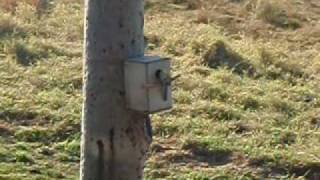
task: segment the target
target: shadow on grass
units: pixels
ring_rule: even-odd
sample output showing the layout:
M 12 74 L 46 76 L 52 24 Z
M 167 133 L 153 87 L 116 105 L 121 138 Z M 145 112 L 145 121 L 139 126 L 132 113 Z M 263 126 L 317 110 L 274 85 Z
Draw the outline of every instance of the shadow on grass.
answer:
M 257 158 L 249 160 L 249 166 L 254 167 L 263 167 L 264 170 L 264 174 L 272 174 L 287 175 L 296 177 L 300 177 L 302 176 L 307 178 L 308 179 L 312 180 L 316 180 L 320 179 L 320 162 L 314 162 L 305 164 L 305 163 L 292 164 L 287 162 L 277 162 L 273 159 L 268 157 L 259 157 L 261 158 Z
M 81 53 L 77 52 L 72 52 L 66 49 L 56 46 L 52 44 L 46 44 L 41 42 L 17 41 L 19 42 L 15 42 L 12 48 L 10 53 L 15 57 L 17 63 L 23 66 L 29 66 L 34 64 L 38 61 L 43 60 L 54 57 L 55 58 L 61 56 L 73 58 L 71 57 L 81 57 Z
M 191 154 L 189 158 L 191 158 L 197 162 L 206 163 L 210 166 L 220 166 L 225 165 L 232 162 L 232 152 L 228 150 L 209 150 L 204 148 L 198 147 L 190 147 L 190 150 Z
M 72 139 L 75 136 L 80 132 L 80 125 L 79 123 L 75 124 L 71 123 L 63 123 L 63 125 L 59 125 L 51 127 L 48 127 L 34 126 L 18 130 L 17 131 L 14 136 L 17 140 L 27 142 L 40 142 L 46 145 L 47 145 L 53 142 L 61 142 L 66 140 L 70 138 Z
M 9 123 L 15 125 L 22 126 L 26 126 L 41 125 L 48 124 L 50 117 L 45 117 L 39 118 L 40 115 L 38 113 L 29 111 L 13 111 L 7 110 L 9 111 L 0 111 L 0 118 Z
M 20 37 L 25 37 L 27 34 L 26 30 L 20 27 L 12 21 L 11 17 L 7 16 L 4 16 L 0 18 L 0 40 L 3 39 L 7 38 L 11 36 Z
M 253 66 L 253 65 L 250 64 L 248 60 L 247 60 L 239 54 L 231 49 L 226 43 L 222 41 L 217 41 L 219 42 L 214 43 L 203 57 L 204 64 L 205 64 L 211 68 L 215 69 L 221 67 L 227 67 L 225 68 L 230 69 L 235 73 L 241 75 L 246 73 L 250 76 L 255 76 L 256 72 L 256 71 Z
M 187 164 L 193 166 L 208 166 L 212 167 L 217 166 L 222 166 L 231 163 L 233 154 L 231 150 L 227 149 L 211 149 L 204 145 L 198 142 L 189 142 L 181 148 L 185 151 L 182 152 L 170 154 L 170 153 L 166 156 L 169 162 L 171 162 L 177 164 L 183 165 Z M 168 149 L 158 147 L 157 149 L 163 150 L 165 153 Z

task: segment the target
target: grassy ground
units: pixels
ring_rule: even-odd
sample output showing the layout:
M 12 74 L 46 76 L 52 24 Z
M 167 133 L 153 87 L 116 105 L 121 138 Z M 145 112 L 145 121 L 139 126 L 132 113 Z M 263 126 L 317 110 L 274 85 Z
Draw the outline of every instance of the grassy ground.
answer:
M 146 4 L 146 37 L 148 41 L 147 53 L 172 57 L 174 73 L 183 75 L 176 81 L 174 90 L 175 106 L 170 112 L 154 115 L 153 120 L 155 138 L 145 170 L 147 179 L 320 179 L 320 86 L 320 26 L 320 3 L 316 0 L 275 1 L 257 0 L 148 0 Z M 44 1 L 24 1 L 27 3 L 10 4 L 4 0 L 0 0 L 2 8 L 0 12 L 0 170 L 0 179 L 77 179 L 79 164 L 82 70 L 82 28 L 83 6 L 79 0 L 54 0 L 39 4 Z

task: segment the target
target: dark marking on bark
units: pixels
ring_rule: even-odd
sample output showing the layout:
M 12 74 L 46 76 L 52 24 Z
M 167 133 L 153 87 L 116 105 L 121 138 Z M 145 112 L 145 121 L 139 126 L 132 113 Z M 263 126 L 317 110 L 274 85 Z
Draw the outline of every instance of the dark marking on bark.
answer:
M 109 131 L 109 135 L 110 149 L 110 160 L 109 169 L 110 179 L 113 180 L 115 176 L 114 172 L 115 172 L 114 168 L 115 164 L 114 159 L 115 155 L 114 142 L 114 128 L 113 128 Z
M 150 116 L 147 116 L 145 124 L 146 132 L 146 133 L 150 139 L 151 143 L 150 141 L 151 144 L 153 138 L 153 134 L 152 130 L 153 132 L 151 120 Z
M 99 79 L 100 82 L 103 82 L 104 80 L 103 76 L 102 78 L 101 76 Z
M 119 44 L 119 45 L 121 49 L 125 49 L 125 45 L 122 43 Z
M 128 136 L 131 130 L 131 128 L 129 126 L 125 131 L 125 132 Z
M 125 96 L 125 91 L 119 91 L 119 95 L 122 97 L 123 96 Z
M 109 133 L 109 136 L 110 140 L 109 138 L 110 142 L 110 149 L 113 154 L 114 148 L 114 129 L 112 128 Z
M 97 178 L 95 179 L 99 180 L 103 180 L 104 176 L 104 167 L 105 169 L 104 162 L 104 145 L 102 140 L 98 140 L 97 143 L 98 148 L 98 152 L 97 169 Z
M 104 48 L 103 47 L 102 51 L 105 55 L 106 54 L 107 50 Z
M 125 132 L 129 139 L 132 144 L 133 147 L 136 147 L 137 144 L 136 139 L 133 134 L 133 129 L 130 127 L 128 127 Z
M 124 26 L 122 20 L 120 20 L 119 23 L 119 27 L 121 30 Z
M 144 14 L 141 10 L 139 13 L 141 21 L 141 23 L 140 28 L 143 29 L 144 27 Z
M 93 93 L 89 93 L 89 96 L 92 97 L 92 100 L 96 101 L 97 99 L 95 94 Z
M 132 39 L 131 41 L 131 45 L 133 45 L 134 46 L 136 42 L 135 39 Z

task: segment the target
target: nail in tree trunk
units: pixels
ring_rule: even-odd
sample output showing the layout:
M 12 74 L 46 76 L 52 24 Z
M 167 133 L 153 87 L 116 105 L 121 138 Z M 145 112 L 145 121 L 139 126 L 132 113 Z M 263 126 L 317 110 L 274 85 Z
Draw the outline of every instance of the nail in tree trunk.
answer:
M 137 180 L 143 178 L 143 169 L 146 155 L 150 142 L 151 138 L 148 132 L 148 116 L 144 113 L 128 110 L 126 107 L 124 87 L 124 61 L 129 58 L 144 56 L 144 42 L 143 29 L 144 23 L 143 0 L 86 0 L 85 11 L 85 40 L 84 45 L 85 49 L 84 58 L 84 104 L 83 109 L 80 176 L 81 180 Z

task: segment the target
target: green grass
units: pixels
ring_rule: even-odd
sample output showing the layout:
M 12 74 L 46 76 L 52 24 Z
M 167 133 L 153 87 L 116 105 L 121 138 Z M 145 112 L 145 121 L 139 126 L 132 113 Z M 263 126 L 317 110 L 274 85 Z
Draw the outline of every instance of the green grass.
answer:
M 301 17 L 299 27 L 291 28 L 275 24 L 255 6 L 255 1 L 241 1 L 237 2 L 221 1 L 202 1 L 202 5 L 195 0 L 164 1 L 148 0 L 146 4 L 146 16 L 145 34 L 148 40 L 147 53 L 171 57 L 173 66 L 173 73 L 182 75 L 174 84 L 174 93 L 175 105 L 171 111 L 153 115 L 154 139 L 145 170 L 146 179 L 286 179 L 312 179 L 320 170 L 320 115 L 319 60 L 320 44 L 317 40 L 318 29 L 313 26 L 314 21 L 320 19 L 312 5 L 306 1 L 291 4 L 295 9 L 310 8 Z M 82 31 L 83 5 L 77 0 L 54 0 L 50 6 L 50 10 L 40 16 L 35 8 L 26 4 L 19 5 L 14 13 L 0 10 L 0 179 L 77 179 L 79 175 L 80 135 L 82 76 Z M 256 30 L 238 27 L 250 24 L 248 18 L 260 26 Z M 203 23 L 199 19 L 199 11 L 206 11 L 209 20 Z M 227 13 L 231 19 L 240 15 L 243 19 L 239 21 L 224 19 Z M 265 26 L 274 32 L 273 36 L 265 35 Z M 271 5 L 277 11 L 285 6 Z M 219 4 L 221 8 L 215 11 L 214 3 Z M 310 35 L 301 38 L 301 33 Z M 277 12 L 269 16 L 276 17 Z M 306 30 L 314 27 L 312 32 Z

